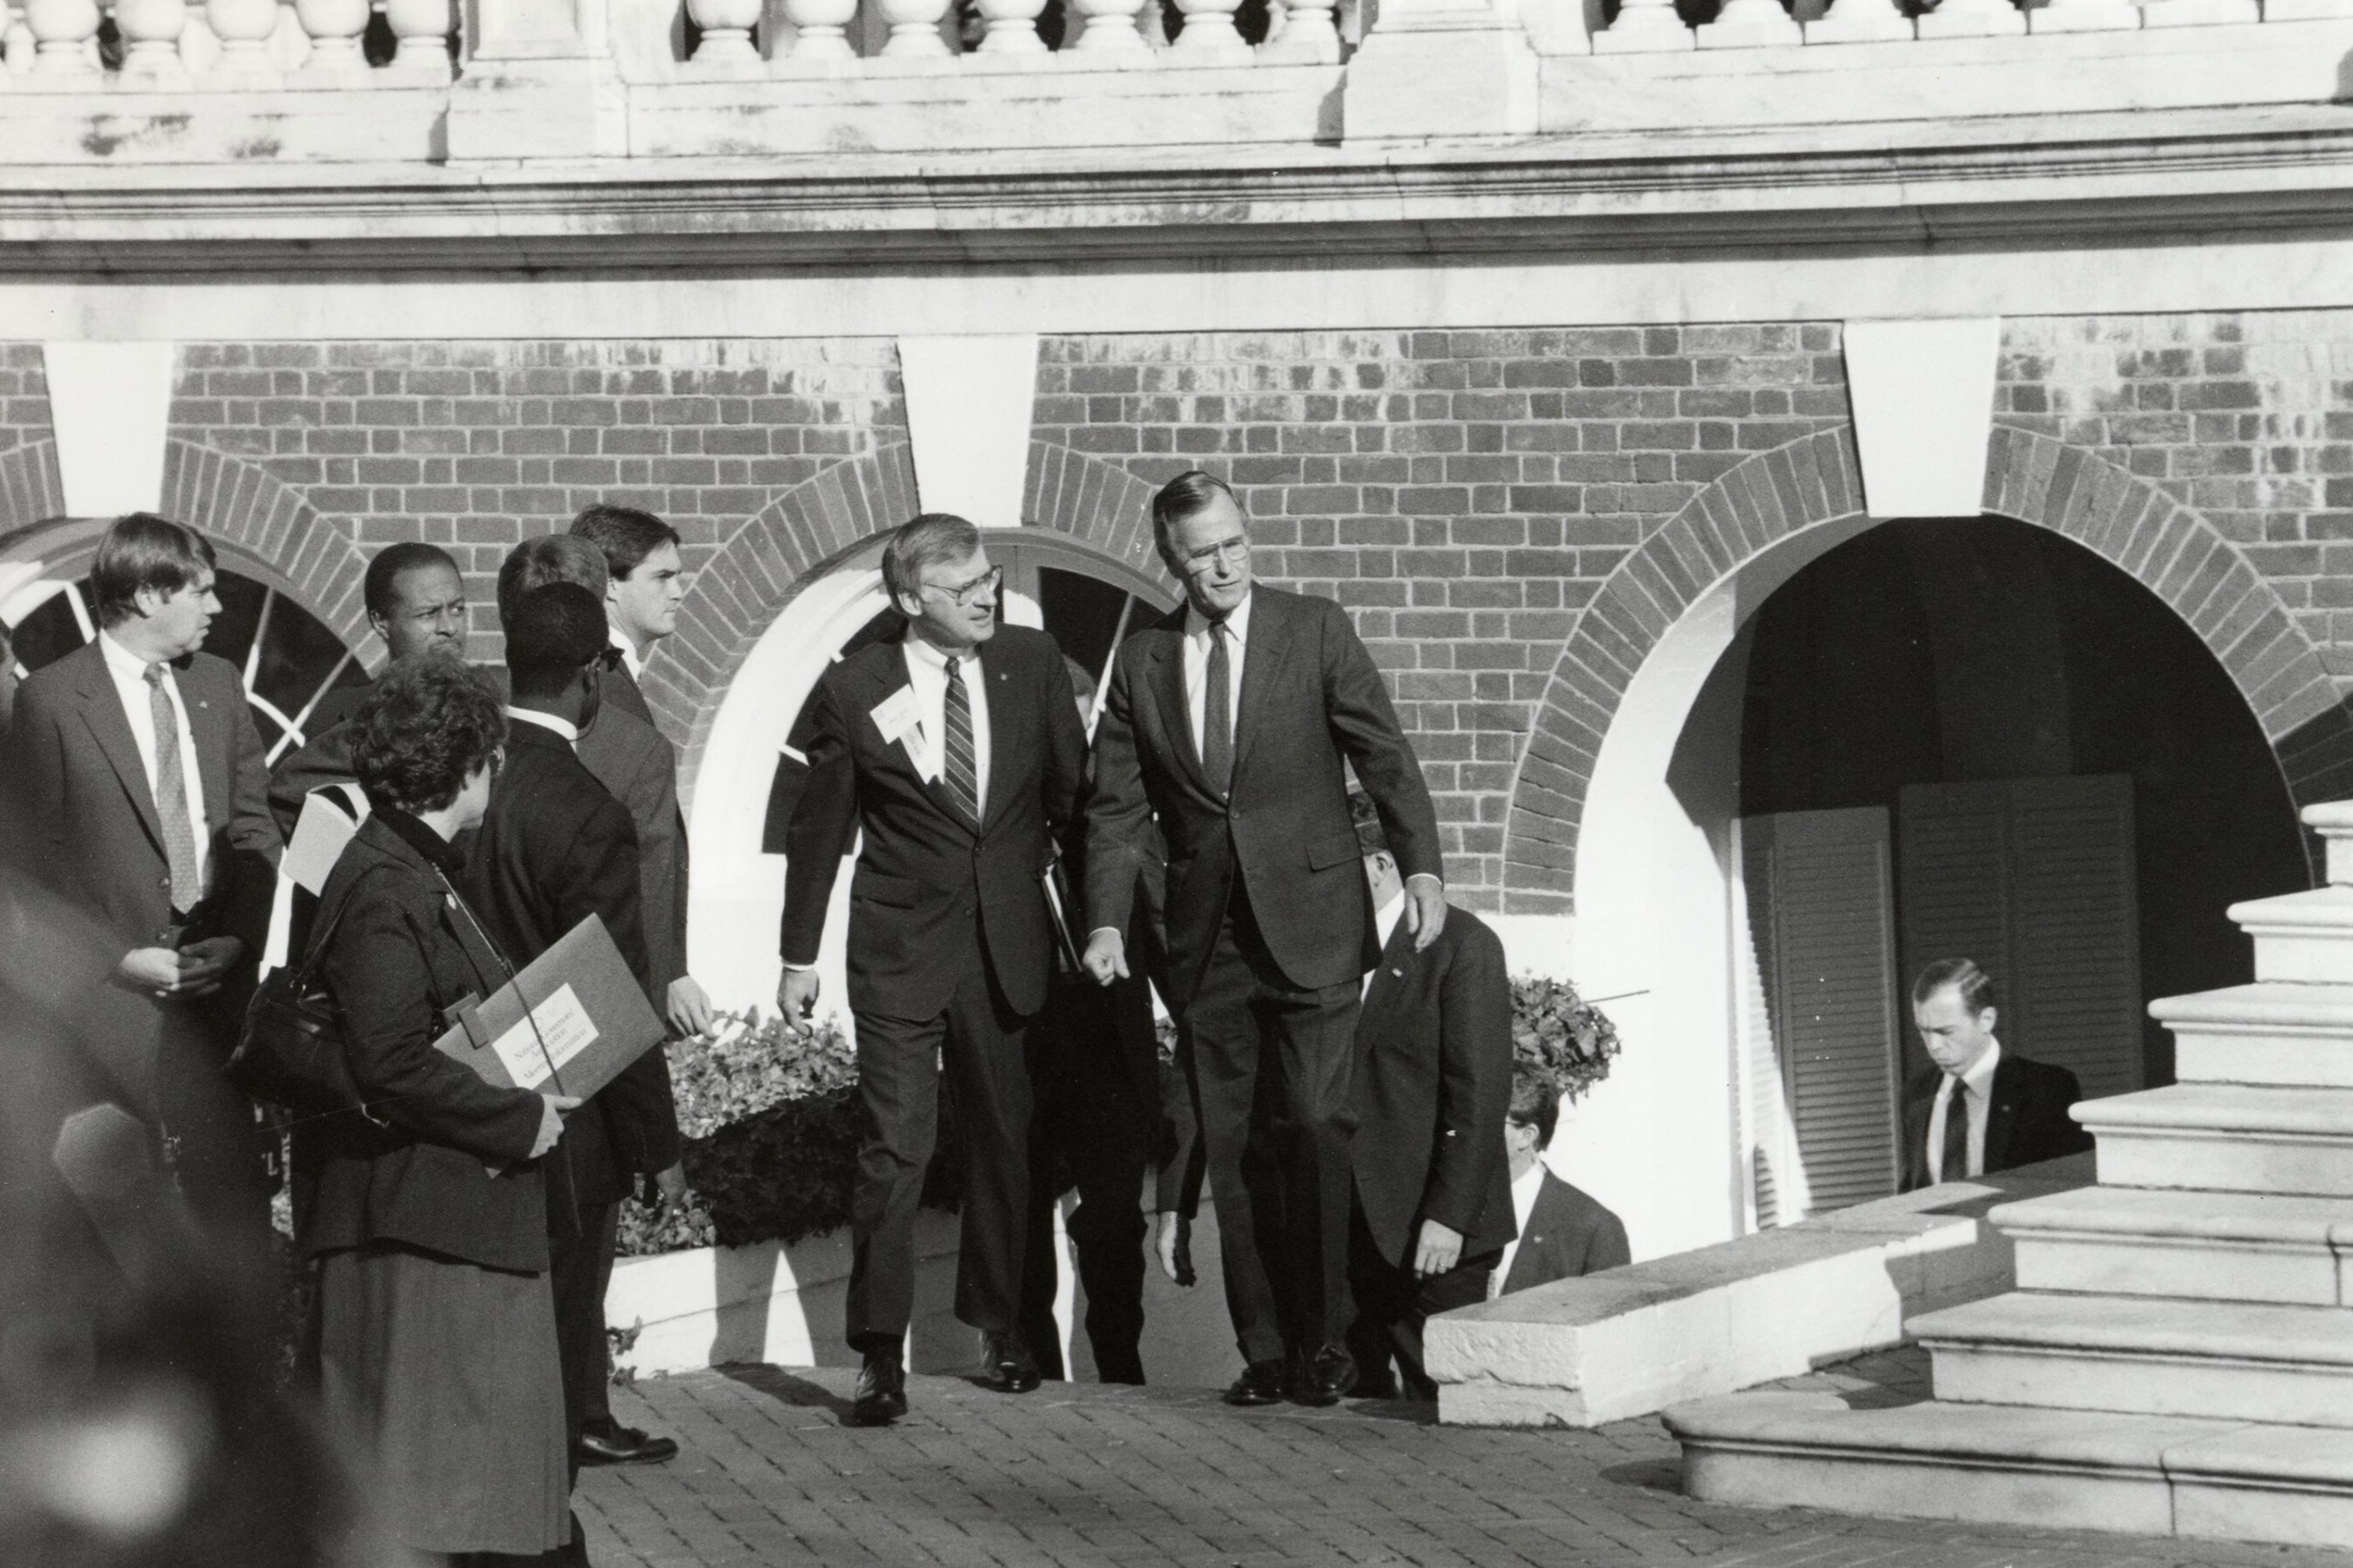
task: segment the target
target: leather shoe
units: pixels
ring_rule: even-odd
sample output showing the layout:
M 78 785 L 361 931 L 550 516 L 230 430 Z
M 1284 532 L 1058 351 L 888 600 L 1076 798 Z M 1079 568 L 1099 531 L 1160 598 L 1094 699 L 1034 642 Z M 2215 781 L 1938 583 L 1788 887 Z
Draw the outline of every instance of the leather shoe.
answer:
M 849 1425 L 865 1427 L 886 1426 L 908 1412 L 904 1368 L 899 1352 L 895 1348 L 889 1351 L 871 1351 L 866 1352 L 856 1388 Z
M 578 1438 L 578 1459 L 584 1466 L 595 1466 L 639 1463 L 661 1463 L 676 1458 L 680 1445 L 673 1438 L 652 1436 L 639 1429 L 622 1427 L 609 1415 L 597 1421 L 585 1423 Z
M 1289 1394 L 1291 1384 L 1290 1367 L 1287 1360 L 1278 1358 L 1250 1362 L 1241 1376 L 1224 1394 L 1225 1402 L 1237 1406 L 1258 1406 L 1280 1402 Z
M 1040 1386 L 1041 1374 L 1034 1358 L 1025 1342 L 1018 1334 L 989 1334 L 984 1339 L 984 1374 L 989 1387 L 1002 1393 L 1026 1393 Z
M 1311 1406 L 1326 1406 L 1335 1404 L 1353 1390 L 1357 1379 L 1357 1368 L 1353 1358 L 1344 1347 L 1336 1343 L 1326 1343 L 1308 1356 L 1303 1368 L 1293 1397 L 1299 1403 Z

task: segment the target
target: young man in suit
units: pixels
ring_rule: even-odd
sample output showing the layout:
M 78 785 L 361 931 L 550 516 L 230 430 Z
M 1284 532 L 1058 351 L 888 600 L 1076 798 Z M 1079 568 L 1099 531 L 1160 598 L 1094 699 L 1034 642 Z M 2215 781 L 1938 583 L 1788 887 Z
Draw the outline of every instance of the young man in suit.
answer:
M 1618 1217 L 1588 1194 L 1552 1174 L 1542 1160 L 1557 1128 L 1561 1089 L 1549 1073 L 1522 1066 L 1515 1070 L 1504 1128 L 1513 1237 L 1497 1264 L 1489 1293 L 1492 1297 L 1630 1263 L 1628 1238 Z
M 1060 650 L 1046 633 L 997 623 L 998 571 L 968 520 L 928 513 L 899 528 L 885 548 L 882 575 L 907 631 L 834 663 L 812 694 L 807 784 L 789 828 L 779 1005 L 788 1020 L 810 1016 L 818 995 L 815 964 L 833 883 L 853 824 L 864 833 L 851 894 L 847 984 L 856 1030 L 863 1131 L 852 1212 L 854 1252 L 846 1311 L 847 1340 L 863 1357 L 853 1420 L 882 1424 L 905 1412 L 902 1347 L 913 1306 L 913 1221 L 934 1140 L 940 1064 L 952 1081 L 965 1162 L 955 1315 L 984 1335 L 984 1359 L 992 1386 L 1010 1393 L 1035 1388 L 1040 1372 L 1020 1331 L 1032 1095 L 1025 1056 L 1030 1023 L 1048 1002 L 1056 942 L 1041 880 L 1082 783 L 1085 747 Z
M 1498 1256 L 1513 1236 L 1502 1127 L 1513 1084 L 1512 994 L 1500 940 L 1474 914 L 1453 908 L 1434 942 L 1417 949 L 1403 925 L 1404 888 L 1372 802 L 1359 793 L 1350 798 L 1374 905 L 1381 961 L 1364 982 L 1352 1102 L 1358 1124 L 1352 1148 L 1356 1181 L 1349 1273 L 1358 1314 L 1349 1338 L 1366 1395 L 1393 1396 L 1392 1358 L 1408 1397 L 1428 1401 L 1437 1397 L 1422 1361 L 1422 1327 L 1429 1315 L 1485 1300 Z
M 636 837 L 628 813 L 578 759 L 573 746 L 597 719 L 601 697 L 604 615 L 596 594 L 573 583 L 558 581 L 521 593 L 502 605 L 510 686 L 505 760 L 466 863 L 467 894 L 507 962 L 520 970 L 591 913 L 600 917 L 626 961 L 653 996 L 643 928 Z M 585 1459 L 581 1439 L 591 1412 L 601 1407 L 608 1365 L 602 1292 L 610 1274 L 619 1202 L 646 1176 L 675 1172 L 680 1152 L 669 1076 L 663 1052 L 652 1049 L 570 1115 L 550 1172 L 551 1274 L 574 1464 Z
M 1994 1035 L 1998 1013 L 1993 981 L 1969 958 L 1947 958 L 1927 965 L 1912 986 L 1913 1019 L 1934 1066 L 1914 1076 L 1906 1091 L 1904 1191 L 1990 1174 L 2090 1149 L 2092 1138 L 2067 1114 L 2081 1095 L 2078 1080 L 2066 1068 L 2030 1061 L 2004 1049 Z
M 1374 804 L 1404 877 L 1403 925 L 1417 949 L 1435 941 L 1447 919 L 1436 819 L 1412 747 L 1400 728 L 1379 672 L 1337 602 L 1254 585 L 1244 513 L 1225 483 L 1195 470 L 1170 481 L 1152 502 L 1156 543 L 1187 602 L 1119 647 L 1097 734 L 1094 790 L 1088 808 L 1088 970 L 1103 984 L 1128 974 L 1124 937 L 1147 831 L 1156 817 L 1167 845 L 1168 1002 L 1184 1019 L 1209 1187 L 1216 1199 L 1227 1301 L 1246 1368 L 1226 1395 L 1236 1404 L 1337 1402 L 1356 1376 L 1344 1341 L 1353 1316 L 1346 1280 L 1352 1193 L 1350 1082 L 1361 980 L 1379 954 L 1342 769 L 1350 764 Z M 1261 1093 L 1275 1106 L 1264 1159 L 1244 1159 Z
M 199 650 L 219 608 L 213 549 L 195 530 L 145 513 L 117 520 L 101 541 L 89 582 L 101 630 L 93 641 L 31 675 L 19 693 L 2 778 L 15 793 L 27 867 L 103 925 L 120 945 L 111 978 L 88 997 L 89 1038 L 104 1042 L 122 1090 L 155 1128 L 198 1217 L 245 1244 L 267 1240 L 266 1144 L 248 1105 L 220 1080 L 267 923 L 280 836 L 267 811 L 264 752 L 235 666 Z
M 568 531 L 594 543 L 606 558 L 610 573 L 604 591 L 612 645 L 618 656 L 616 697 L 621 705 L 649 724 L 653 715 L 641 688 L 645 669 L 658 643 L 675 633 L 679 613 L 688 590 L 677 530 L 651 513 L 620 505 L 595 504 L 582 510 Z

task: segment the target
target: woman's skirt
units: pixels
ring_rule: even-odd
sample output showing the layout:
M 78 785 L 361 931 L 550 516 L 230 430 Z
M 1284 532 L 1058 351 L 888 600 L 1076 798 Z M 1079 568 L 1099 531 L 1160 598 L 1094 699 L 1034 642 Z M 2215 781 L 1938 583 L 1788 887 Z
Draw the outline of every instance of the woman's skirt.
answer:
M 547 1276 L 511 1273 L 381 1243 L 324 1255 L 317 1265 L 321 1393 L 328 1418 L 356 1442 L 368 1471 L 361 1482 L 385 1535 L 422 1552 L 535 1554 L 564 1545 L 569 1537 L 567 1432 L 550 1284 Z

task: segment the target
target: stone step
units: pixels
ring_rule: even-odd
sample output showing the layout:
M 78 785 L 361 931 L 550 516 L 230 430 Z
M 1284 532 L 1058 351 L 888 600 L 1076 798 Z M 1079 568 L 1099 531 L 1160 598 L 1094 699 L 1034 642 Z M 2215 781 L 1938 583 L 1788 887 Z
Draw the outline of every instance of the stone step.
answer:
M 1703 1500 L 1769 1507 L 1807 1507 L 1903 1517 L 2102 1529 L 2146 1535 L 2334 1546 L 2353 1541 L 2353 1432 L 2264 1423 L 1935 1402 L 1884 1409 L 1850 1410 L 1830 1394 L 1767 1393 L 1731 1396 L 1671 1407 L 1665 1424 L 1683 1446 L 1686 1491 Z
M 2334 886 L 2246 902 L 2230 906 L 2227 915 L 2254 939 L 2255 977 L 2258 982 L 2353 984 L 2353 887 Z
M 2014 1245 L 2015 1283 L 2021 1290 L 2089 1292 L 2337 1306 L 2353 1304 L 2353 1204 L 2341 1199 L 2240 1192 L 2179 1192 L 2159 1189 L 2088 1188 L 2000 1206 L 1988 1218 Z
M 1932 1352 L 1937 1402 L 2015 1405 L 2244 1420 L 2316 1427 L 2353 1427 L 2353 1309 L 2114 1295 L 2048 1294 L 2019 1291 L 1923 1315 L 1907 1322 L 1907 1331 Z
M 2151 1015 L 2172 1031 L 2176 1043 L 2176 1076 L 2178 1080 L 2353 1088 L 2353 986 L 2264 981 L 2257 984 L 2161 1000 L 2150 1004 Z
M 2211 1083 L 2183 1083 L 2077 1104 L 2071 1114 L 2097 1137 L 2097 1168 L 2100 1183 L 2114 1186 L 2353 1196 L 2353 1089 L 2302 1088 Z

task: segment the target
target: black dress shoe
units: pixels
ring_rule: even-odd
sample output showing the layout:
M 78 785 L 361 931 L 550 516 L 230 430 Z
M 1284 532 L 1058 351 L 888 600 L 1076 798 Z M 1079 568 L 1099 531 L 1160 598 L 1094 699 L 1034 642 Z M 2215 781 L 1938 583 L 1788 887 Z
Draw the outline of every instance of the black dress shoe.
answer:
M 638 1463 L 663 1463 L 677 1457 L 679 1445 L 673 1438 L 653 1436 L 638 1429 L 622 1427 L 611 1416 L 584 1424 L 578 1440 L 578 1460 L 584 1467 Z
M 1235 1406 L 1257 1406 L 1280 1402 L 1289 1395 L 1292 1383 L 1290 1364 L 1286 1358 L 1251 1362 L 1224 1396 L 1225 1401 Z
M 1336 1403 L 1354 1387 L 1357 1377 L 1356 1364 L 1348 1351 L 1337 1343 L 1326 1343 L 1307 1357 L 1292 1397 L 1300 1403 L 1311 1406 L 1328 1406 Z
M 899 1352 L 895 1350 L 866 1352 L 856 1388 L 850 1425 L 867 1427 L 887 1425 L 907 1413 L 908 1405 L 904 1385 L 904 1371 Z
M 1018 1334 L 984 1335 L 984 1374 L 989 1387 L 1002 1393 L 1026 1393 L 1039 1387 L 1041 1375 L 1034 1357 Z

